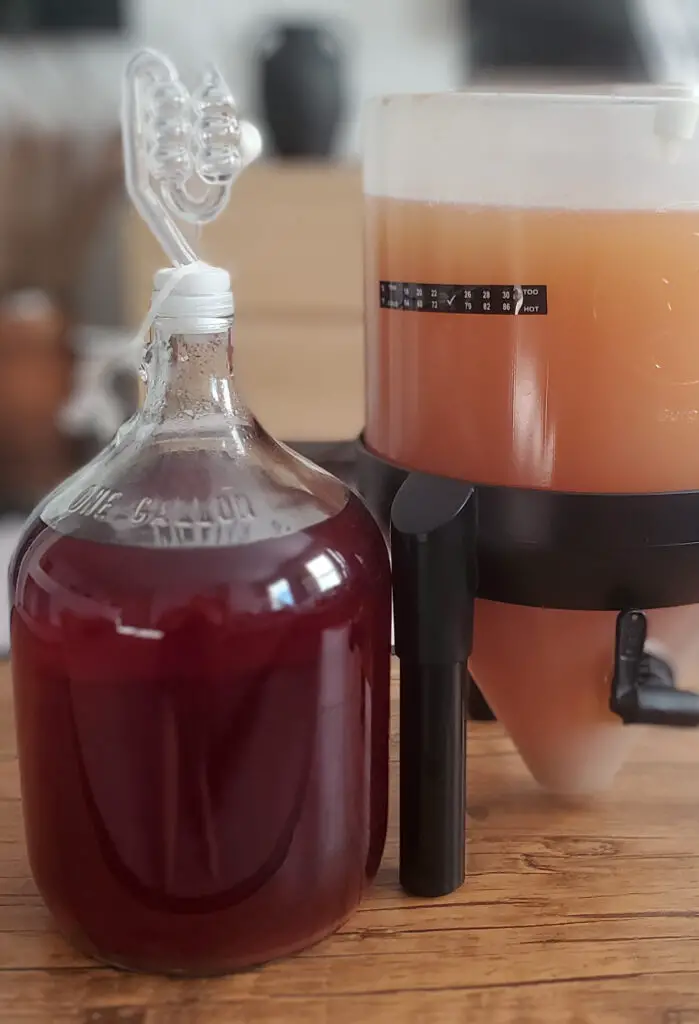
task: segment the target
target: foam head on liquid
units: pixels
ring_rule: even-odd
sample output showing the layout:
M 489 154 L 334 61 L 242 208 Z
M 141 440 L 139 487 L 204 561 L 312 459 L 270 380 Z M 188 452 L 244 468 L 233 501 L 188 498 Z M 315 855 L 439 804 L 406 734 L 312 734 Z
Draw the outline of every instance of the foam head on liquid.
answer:
M 424 202 L 575 209 L 628 209 L 659 210 L 699 202 L 699 134 L 696 130 L 699 108 L 695 92 L 683 88 L 637 88 L 623 90 L 570 90 L 563 94 L 552 92 L 468 92 L 379 98 L 368 103 L 365 116 L 364 161 L 365 192 L 369 195 Z

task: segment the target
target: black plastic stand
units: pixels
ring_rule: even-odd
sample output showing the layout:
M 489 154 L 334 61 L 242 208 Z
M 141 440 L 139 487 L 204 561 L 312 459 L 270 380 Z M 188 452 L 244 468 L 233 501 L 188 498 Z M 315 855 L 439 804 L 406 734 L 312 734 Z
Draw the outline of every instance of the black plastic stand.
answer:
M 465 784 L 465 708 L 468 673 L 467 664 L 472 645 L 476 571 L 477 510 L 474 489 L 465 483 L 413 473 L 399 490 L 392 507 L 391 528 L 394 591 L 395 649 L 400 662 L 400 882 L 411 895 L 432 898 L 449 894 L 463 884 L 465 872 L 466 789 Z
M 467 682 L 465 665 L 443 666 L 420 666 L 407 662 L 401 665 L 400 729 L 401 758 L 400 779 L 400 881 L 403 888 L 414 896 L 437 897 L 449 894 L 461 886 L 465 878 L 466 791 L 465 784 L 465 723 L 464 704 Z
M 647 608 L 674 607 L 699 603 L 699 491 L 647 494 L 593 494 L 477 485 L 480 526 L 477 544 L 480 598 L 510 604 L 561 609 L 622 611 L 630 607 Z M 388 526 L 392 500 L 410 472 L 374 454 L 359 440 L 357 447 L 357 471 L 359 490 L 379 522 Z

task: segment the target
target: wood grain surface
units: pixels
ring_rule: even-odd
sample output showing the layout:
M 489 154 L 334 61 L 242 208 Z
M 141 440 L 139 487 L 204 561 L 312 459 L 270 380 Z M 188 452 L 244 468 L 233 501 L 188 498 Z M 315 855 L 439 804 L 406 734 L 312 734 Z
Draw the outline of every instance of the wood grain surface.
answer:
M 119 974 L 80 958 L 57 935 L 30 878 L 24 849 L 8 667 L 0 667 L 0 1024 L 269 1024 L 403 1024 L 511 1024 L 699 1024 L 699 732 L 639 731 L 635 750 L 611 794 L 588 804 L 566 805 L 538 793 L 498 724 L 472 724 L 469 737 L 469 879 L 462 892 L 437 903 L 407 899 L 398 890 L 395 807 L 385 860 L 375 890 L 341 933 L 296 958 L 226 979 L 188 982 Z

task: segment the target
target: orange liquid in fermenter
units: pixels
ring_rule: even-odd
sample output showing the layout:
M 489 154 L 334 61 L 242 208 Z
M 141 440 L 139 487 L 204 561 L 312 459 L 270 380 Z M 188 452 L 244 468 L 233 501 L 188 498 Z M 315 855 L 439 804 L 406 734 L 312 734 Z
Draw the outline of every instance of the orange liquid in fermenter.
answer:
M 469 479 L 476 483 L 594 492 L 634 492 L 699 489 L 699 211 L 578 211 L 437 204 L 369 197 L 366 205 L 368 444 L 376 453 L 409 467 Z M 549 312 L 544 316 L 422 314 L 378 308 L 379 280 L 460 285 L 546 285 Z
M 403 466 L 488 484 L 587 492 L 638 492 L 699 488 L 699 212 L 585 211 L 477 207 L 371 198 L 367 199 L 367 443 L 376 453 Z M 478 601 L 471 671 L 537 780 L 549 789 L 581 794 L 606 787 L 621 764 L 634 732 L 609 711 L 616 613 L 530 608 Z M 547 286 L 546 316 L 466 315 L 379 309 L 380 280 L 411 283 Z M 667 648 L 682 686 L 697 687 L 699 606 L 650 612 L 650 637 Z

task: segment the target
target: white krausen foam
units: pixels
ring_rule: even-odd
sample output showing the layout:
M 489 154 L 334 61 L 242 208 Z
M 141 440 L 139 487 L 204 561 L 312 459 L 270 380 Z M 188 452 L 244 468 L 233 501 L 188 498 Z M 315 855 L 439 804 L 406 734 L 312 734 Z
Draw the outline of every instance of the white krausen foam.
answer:
M 365 105 L 364 182 L 366 194 L 422 202 L 560 209 L 659 210 L 699 206 L 699 92 L 679 87 L 592 88 L 565 91 L 475 91 L 376 98 Z

